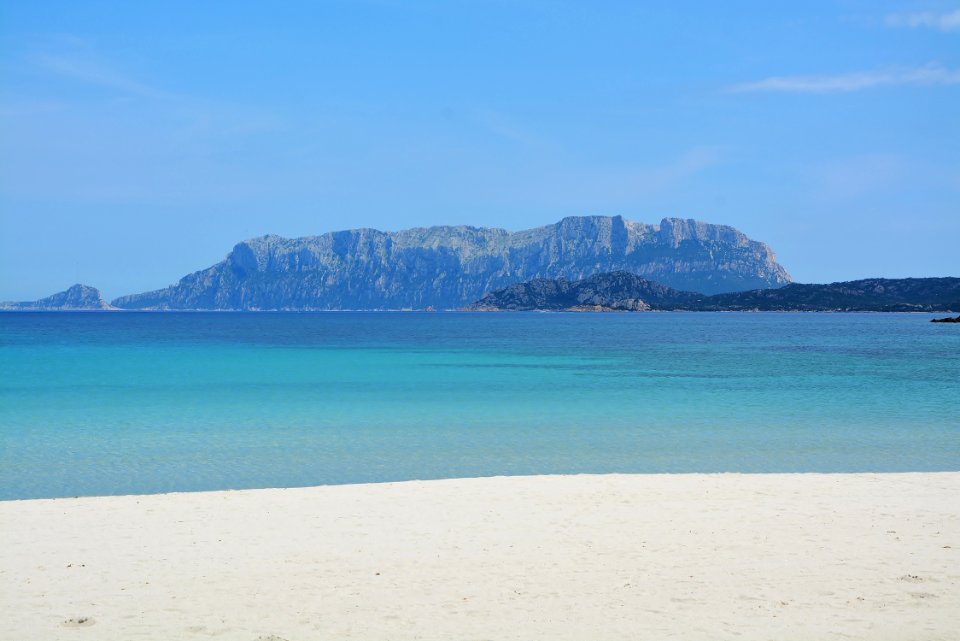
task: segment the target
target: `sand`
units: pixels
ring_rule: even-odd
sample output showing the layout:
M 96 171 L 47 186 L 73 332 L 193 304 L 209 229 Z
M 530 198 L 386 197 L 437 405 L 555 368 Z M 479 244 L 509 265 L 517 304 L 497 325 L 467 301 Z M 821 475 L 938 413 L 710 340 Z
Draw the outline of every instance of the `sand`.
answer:
M 506 477 L 327 487 L 0 502 L 0 640 L 160 640 L 430 640 L 797 639 L 960 639 L 960 473 L 932 474 L 754 475 L 629 475 Z

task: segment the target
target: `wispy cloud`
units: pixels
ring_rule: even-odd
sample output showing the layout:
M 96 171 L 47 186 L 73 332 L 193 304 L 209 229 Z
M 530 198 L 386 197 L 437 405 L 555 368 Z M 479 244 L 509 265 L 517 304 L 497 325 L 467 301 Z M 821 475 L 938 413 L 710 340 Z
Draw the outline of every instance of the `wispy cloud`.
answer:
M 66 108 L 65 104 L 61 102 L 24 99 L 7 101 L 7 100 L 0 101 L 0 118 L 9 118 L 18 117 L 26 115 L 45 114 L 61 112 Z
M 121 71 L 122 66 L 97 54 L 89 43 L 74 39 L 66 40 L 71 50 L 66 52 L 40 52 L 27 55 L 25 59 L 33 68 L 61 79 L 107 90 L 111 94 L 141 99 L 142 106 L 158 109 L 158 116 L 165 116 L 189 124 L 183 132 L 191 136 L 209 134 L 215 131 L 225 135 L 240 135 L 275 129 L 278 124 L 276 118 L 240 105 L 193 94 L 170 90 L 142 81 L 135 76 Z M 67 99 L 57 105 L 59 109 L 67 108 L 71 101 Z M 0 104 L 0 112 L 5 113 L 14 107 Z
M 644 184 L 649 188 L 666 186 L 695 175 L 721 162 L 722 150 L 718 147 L 701 146 L 693 148 L 685 152 L 673 161 L 657 169 L 636 170 L 636 176 L 639 184 Z
M 854 72 L 834 75 L 786 76 L 771 77 L 757 81 L 739 84 L 729 87 L 728 91 L 735 93 L 758 92 L 825 93 L 850 92 L 888 86 L 931 86 L 960 84 L 960 70 L 947 68 L 933 63 L 922 67 L 912 68 L 894 68 L 882 70 Z
M 582 167 L 572 166 L 546 174 L 540 187 L 541 193 L 549 193 L 553 196 L 569 202 L 583 202 L 586 207 L 591 203 L 605 203 L 619 205 L 634 203 L 649 195 L 674 189 L 722 162 L 723 149 L 717 147 L 702 146 L 689 149 L 673 158 L 664 158 L 656 165 L 592 166 Z
M 928 28 L 943 31 L 960 31 L 960 9 L 944 13 L 930 12 L 922 12 L 902 14 L 891 14 L 887 16 L 885 21 L 888 26 L 897 27 L 920 28 Z
M 503 139 L 529 147 L 543 147 L 547 144 L 528 126 L 498 111 L 487 109 L 478 109 L 473 112 L 473 119 L 487 131 Z
M 37 66 L 52 73 L 86 83 L 115 90 L 126 93 L 148 98 L 167 99 L 176 98 L 176 95 L 128 77 L 105 64 L 88 58 L 48 54 L 39 54 L 31 57 L 31 61 Z

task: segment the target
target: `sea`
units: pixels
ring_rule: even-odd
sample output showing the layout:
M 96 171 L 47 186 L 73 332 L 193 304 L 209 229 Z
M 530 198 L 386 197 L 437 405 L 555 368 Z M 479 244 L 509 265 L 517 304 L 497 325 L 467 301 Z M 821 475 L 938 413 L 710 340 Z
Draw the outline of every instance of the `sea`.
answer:
M 786 313 L 419 313 L 385 312 L 278 313 L 60 313 L 0 313 L 0 500 L 358 483 L 501 475 L 605 473 L 772 472 L 883 472 L 960 470 L 960 325 L 932 324 L 928 314 Z

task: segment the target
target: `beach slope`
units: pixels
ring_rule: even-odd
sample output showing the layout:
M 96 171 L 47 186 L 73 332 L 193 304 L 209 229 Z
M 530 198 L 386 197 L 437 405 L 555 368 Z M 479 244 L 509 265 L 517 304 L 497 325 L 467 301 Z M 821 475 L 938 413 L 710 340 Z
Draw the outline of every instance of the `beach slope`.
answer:
M 306 488 L 0 502 L 0 638 L 4 640 L 279 639 L 290 641 L 355 639 L 374 640 L 798 639 L 957 639 L 960 623 L 960 473 L 903 474 L 635 475 L 505 477 Z

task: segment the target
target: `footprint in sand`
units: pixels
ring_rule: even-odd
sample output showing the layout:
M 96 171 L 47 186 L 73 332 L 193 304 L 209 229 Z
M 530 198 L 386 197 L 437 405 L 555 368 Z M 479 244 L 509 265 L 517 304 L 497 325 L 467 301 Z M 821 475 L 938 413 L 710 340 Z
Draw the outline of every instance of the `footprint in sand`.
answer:
M 907 574 L 899 577 L 898 581 L 913 583 L 920 583 L 925 582 L 923 578 L 917 575 L 913 575 Z
M 97 622 L 93 618 L 87 617 L 77 617 L 75 618 L 71 618 L 63 621 L 62 626 L 71 628 L 82 627 L 88 627 L 93 625 Z

